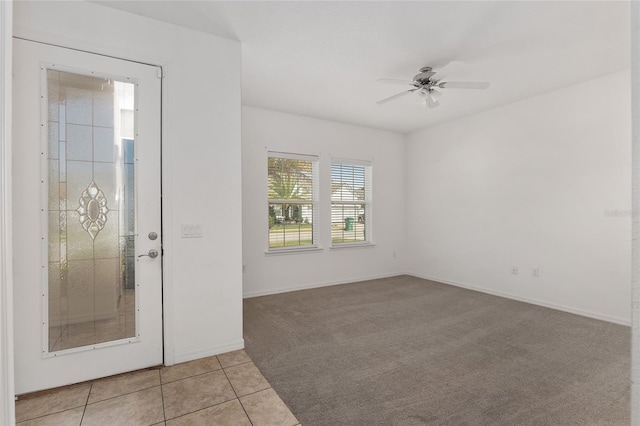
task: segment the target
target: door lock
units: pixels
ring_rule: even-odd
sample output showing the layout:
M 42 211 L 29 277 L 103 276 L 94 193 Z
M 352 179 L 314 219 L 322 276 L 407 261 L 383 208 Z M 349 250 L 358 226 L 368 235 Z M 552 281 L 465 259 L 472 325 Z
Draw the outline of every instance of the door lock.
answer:
M 151 232 L 148 234 L 148 238 L 151 240 L 156 240 L 158 238 L 158 234 L 155 232 Z
M 156 258 L 158 255 L 158 251 L 154 249 L 150 249 L 152 250 L 149 250 L 148 254 L 144 254 L 138 255 L 138 258 L 142 257 L 147 256 L 151 258 Z

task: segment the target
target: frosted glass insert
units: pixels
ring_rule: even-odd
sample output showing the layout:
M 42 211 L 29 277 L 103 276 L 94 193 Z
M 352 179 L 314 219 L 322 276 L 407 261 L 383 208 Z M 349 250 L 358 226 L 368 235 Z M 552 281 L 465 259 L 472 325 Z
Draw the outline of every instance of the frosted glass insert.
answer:
M 134 85 L 105 78 L 47 69 L 48 133 L 47 145 L 48 183 L 48 291 L 45 302 L 48 307 L 48 351 L 52 352 L 134 337 L 136 333 L 135 306 L 135 210 L 134 166 L 133 153 Z
M 66 127 L 66 134 L 67 150 L 66 155 L 68 160 L 91 161 L 93 153 L 92 132 L 92 126 L 84 125 L 68 124 Z
M 48 127 L 49 132 L 48 135 L 48 158 L 53 159 L 58 159 L 58 154 L 59 146 L 58 137 L 59 131 L 57 122 L 49 122 Z
M 118 153 L 116 146 L 112 143 L 114 139 L 113 128 L 98 127 L 94 127 L 93 132 L 94 148 L 93 157 L 93 161 L 111 163 L 116 161 Z

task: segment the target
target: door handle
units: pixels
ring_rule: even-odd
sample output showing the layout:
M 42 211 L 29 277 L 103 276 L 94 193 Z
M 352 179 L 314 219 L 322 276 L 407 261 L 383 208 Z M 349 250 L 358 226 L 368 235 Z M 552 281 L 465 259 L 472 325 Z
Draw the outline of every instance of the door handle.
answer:
M 152 250 L 149 250 L 148 254 L 144 254 L 138 255 L 138 258 L 145 256 L 147 256 L 151 258 L 156 258 L 158 255 L 158 251 L 154 249 L 150 249 Z

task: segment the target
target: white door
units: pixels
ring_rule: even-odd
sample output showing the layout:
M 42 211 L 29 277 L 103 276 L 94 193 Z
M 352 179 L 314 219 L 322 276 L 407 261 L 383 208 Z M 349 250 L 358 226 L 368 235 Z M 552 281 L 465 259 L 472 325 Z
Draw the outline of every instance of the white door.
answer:
M 162 364 L 161 202 L 160 191 L 161 82 L 157 67 L 14 38 L 13 134 L 14 304 L 15 371 L 16 393 L 21 394 Z

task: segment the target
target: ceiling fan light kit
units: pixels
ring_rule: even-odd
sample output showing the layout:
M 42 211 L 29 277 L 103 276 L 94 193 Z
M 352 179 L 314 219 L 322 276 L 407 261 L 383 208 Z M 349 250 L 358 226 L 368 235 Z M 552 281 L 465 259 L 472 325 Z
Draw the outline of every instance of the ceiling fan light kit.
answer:
M 423 87 L 417 91 L 418 97 L 418 101 L 421 105 L 426 107 L 427 109 L 436 107 L 440 104 L 437 99 L 442 93 L 432 88 L 427 88 Z
M 409 85 L 414 87 L 410 89 L 380 100 L 376 104 L 383 104 L 407 95 L 411 93 L 416 93 L 419 103 L 428 109 L 438 107 L 440 104 L 438 100 L 441 96 L 442 92 L 436 89 L 487 89 L 491 84 L 487 82 L 468 82 L 444 81 L 448 74 L 455 73 L 465 66 L 462 62 L 451 62 L 438 72 L 434 71 L 432 67 L 422 67 L 417 74 L 413 77 L 413 81 L 408 81 L 385 78 L 377 80 L 385 83 Z

